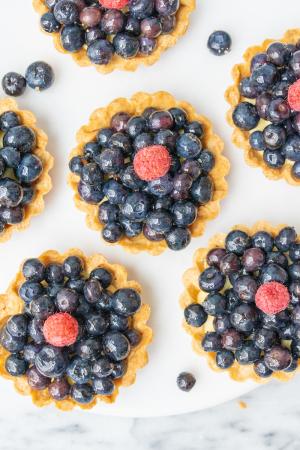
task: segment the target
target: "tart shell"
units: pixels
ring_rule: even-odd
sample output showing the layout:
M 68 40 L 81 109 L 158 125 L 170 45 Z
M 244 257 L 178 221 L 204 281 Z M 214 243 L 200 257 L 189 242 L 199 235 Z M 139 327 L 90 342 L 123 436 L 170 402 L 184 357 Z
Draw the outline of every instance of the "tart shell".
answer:
M 110 103 L 107 107 L 97 109 L 90 117 L 89 123 L 81 128 L 77 134 L 77 147 L 71 152 L 70 157 L 71 158 L 82 154 L 84 145 L 95 138 L 98 130 L 109 126 L 112 116 L 118 112 L 126 112 L 132 115 L 139 115 L 148 107 L 157 107 L 163 110 L 175 107 L 183 108 L 187 113 L 189 120 L 197 120 L 204 126 L 204 137 L 201 139 L 205 148 L 207 148 L 214 154 L 215 160 L 215 165 L 213 169 L 209 174 L 214 184 L 214 192 L 212 200 L 199 208 L 199 212 L 196 220 L 189 228 L 193 237 L 198 237 L 204 233 L 206 222 L 215 218 L 220 213 L 220 200 L 224 198 L 227 194 L 228 188 L 225 178 L 229 171 L 230 166 L 229 162 L 222 154 L 224 146 L 223 142 L 213 131 L 211 122 L 205 117 L 196 113 L 194 109 L 189 103 L 181 101 L 177 101 L 172 95 L 166 92 L 159 92 L 151 94 L 141 92 L 135 94 L 131 99 L 119 98 Z M 133 253 L 137 253 L 141 251 L 146 251 L 153 255 L 159 255 L 167 248 L 167 244 L 163 241 L 157 242 L 148 241 L 142 234 L 134 238 L 122 238 L 117 244 L 121 245 L 124 249 Z M 98 209 L 98 205 L 91 205 L 83 201 L 80 197 L 77 190 L 78 180 L 78 176 L 70 173 L 68 179 L 69 183 L 75 194 L 74 199 L 77 208 L 86 213 L 86 220 L 88 227 L 97 231 L 101 231 L 104 227 L 99 221 L 97 215 Z
M 142 304 L 141 308 L 133 317 L 133 325 L 142 335 L 142 340 L 138 345 L 132 349 L 128 358 L 128 369 L 124 377 L 116 380 L 115 383 L 116 388 L 112 395 L 106 396 L 98 394 L 90 404 L 79 404 L 70 398 L 60 401 L 56 401 L 51 398 L 47 389 L 39 391 L 32 390 L 28 384 L 26 377 L 14 377 L 8 374 L 5 369 L 5 360 L 9 353 L 2 347 L 0 347 L 0 376 L 13 381 L 16 389 L 21 395 L 30 395 L 34 404 L 39 407 L 43 407 L 52 403 L 58 408 L 65 411 L 72 410 L 76 405 L 83 409 L 91 409 L 99 402 L 111 403 L 115 402 L 119 392 L 119 387 L 132 385 L 135 381 L 137 370 L 145 366 L 148 361 L 148 357 L 147 348 L 152 339 L 152 330 L 146 325 L 150 315 L 150 306 L 146 304 Z M 69 249 L 64 255 L 52 250 L 47 251 L 38 257 L 43 264 L 56 263 L 62 263 L 67 257 L 76 255 L 84 261 L 85 265 L 84 273 L 89 274 L 95 267 L 102 267 L 108 269 L 113 275 L 112 287 L 114 291 L 120 288 L 132 288 L 141 293 L 141 287 L 137 282 L 128 280 L 126 271 L 123 266 L 115 264 L 111 264 L 101 255 L 97 253 L 87 258 L 79 249 Z M 18 294 L 19 287 L 25 280 L 20 267 L 20 269 L 15 278 L 7 289 L 6 293 L 0 296 L 0 325 L 4 325 L 10 316 L 22 312 L 24 303 Z
M 206 359 L 210 368 L 217 372 L 228 373 L 233 380 L 238 381 L 252 380 L 258 383 L 265 383 L 273 379 L 283 381 L 287 381 L 293 377 L 295 372 L 299 371 L 300 362 L 298 362 L 298 367 L 296 371 L 292 372 L 275 372 L 269 377 L 265 379 L 257 376 L 253 369 L 253 365 L 241 365 L 236 362 L 228 369 L 221 369 L 216 365 L 215 358 L 215 352 L 206 352 L 202 349 L 201 342 L 204 336 L 207 331 L 213 331 L 212 319 L 210 317 L 205 324 L 199 328 L 188 325 L 184 319 L 183 324 L 184 329 L 192 336 L 192 346 L 195 352 Z M 225 233 L 220 233 L 211 238 L 207 248 L 200 248 L 195 252 L 193 260 L 193 267 L 187 270 L 183 276 L 184 291 L 180 299 L 180 305 L 183 309 L 194 302 L 202 303 L 207 295 L 207 294 L 199 288 L 198 280 L 200 273 L 208 267 L 206 260 L 207 253 L 214 248 L 220 247 L 224 248 L 226 235 Z M 249 228 L 243 225 L 235 225 L 232 230 L 238 229 L 247 233 L 251 236 L 260 231 L 265 231 L 274 236 L 278 234 L 281 229 L 286 225 L 280 225 L 273 227 L 267 222 L 261 221 L 256 223 L 253 227 Z
M 189 23 L 189 17 L 195 8 L 196 4 L 195 0 L 180 0 L 180 7 L 176 14 L 177 19 L 175 28 L 171 33 L 160 35 L 157 39 L 157 46 L 153 53 L 147 56 L 139 55 L 130 59 L 123 58 L 116 54 L 114 54 L 110 62 L 106 65 L 97 65 L 92 63 L 87 56 L 86 49 L 84 48 L 75 53 L 71 53 L 66 51 L 61 44 L 59 33 L 52 33 L 55 48 L 60 52 L 65 54 L 70 53 L 74 61 L 80 66 L 85 67 L 93 65 L 97 70 L 98 72 L 106 74 L 115 70 L 134 71 L 142 64 L 149 66 L 155 63 L 160 57 L 163 52 L 176 44 L 177 40 L 186 33 Z M 43 0 L 32 0 L 33 6 L 36 11 L 40 16 L 49 11 Z
M 225 93 L 225 98 L 231 107 L 227 114 L 227 120 L 230 126 L 234 128 L 232 135 L 232 142 L 244 151 L 244 158 L 249 166 L 261 168 L 265 176 L 272 180 L 284 179 L 290 184 L 300 186 L 300 180 L 295 179 L 291 174 L 292 163 L 287 161 L 282 168 L 274 169 L 267 166 L 263 159 L 262 152 L 252 149 L 249 142 L 249 131 L 241 130 L 233 124 L 232 114 L 236 106 L 243 100 L 251 102 L 251 99 L 247 99 L 241 96 L 239 90 L 239 84 L 242 79 L 250 75 L 250 69 L 251 59 L 258 53 L 265 52 L 272 42 L 280 42 L 288 44 L 296 44 L 300 38 L 300 29 L 291 29 L 286 32 L 281 39 L 267 39 L 260 45 L 249 47 L 245 52 L 243 56 L 244 62 L 234 66 L 232 70 L 232 76 L 234 84 L 227 89 Z M 268 122 L 261 119 L 257 129 L 264 127 Z
M 36 194 L 32 202 L 25 206 L 24 209 L 25 214 L 24 219 L 21 223 L 13 225 L 7 225 L 4 230 L 0 235 L 0 242 L 4 242 L 10 239 L 15 230 L 21 231 L 28 227 L 32 217 L 41 213 L 44 208 L 44 196 L 51 190 L 52 186 L 51 177 L 50 179 L 49 172 L 53 166 L 54 160 L 51 154 L 45 150 L 48 142 L 48 138 L 44 131 L 38 128 L 36 124 L 36 117 L 29 111 L 19 109 L 16 101 L 6 98 L 1 100 L 0 101 L 0 115 L 7 111 L 15 111 L 21 119 L 23 125 L 30 127 L 35 132 L 37 141 L 36 147 L 33 153 L 41 159 L 43 166 L 43 170 L 41 175 L 33 185 L 36 191 Z M 0 131 L 0 139 L 2 133 Z

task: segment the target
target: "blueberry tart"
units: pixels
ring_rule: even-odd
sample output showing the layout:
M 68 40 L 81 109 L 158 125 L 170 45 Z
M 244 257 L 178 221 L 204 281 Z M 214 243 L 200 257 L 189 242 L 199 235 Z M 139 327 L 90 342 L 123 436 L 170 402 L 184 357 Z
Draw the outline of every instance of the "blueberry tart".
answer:
M 234 84 L 227 89 L 225 96 L 231 108 L 228 114 L 228 121 L 234 129 L 232 140 L 239 147 L 243 149 L 246 161 L 250 166 L 261 167 L 265 176 L 273 180 L 284 179 L 289 183 L 295 185 L 300 185 L 300 29 L 287 31 L 281 40 L 266 39 L 261 45 L 248 48 L 244 55 L 244 62 L 234 66 L 232 73 Z
M 36 126 L 36 119 L 31 112 L 18 109 L 17 103 L 11 99 L 1 99 L 0 104 L 0 242 L 8 241 L 14 230 L 22 230 L 29 226 L 31 217 L 41 213 L 44 208 L 44 197 L 50 190 L 52 186 L 49 172 L 53 165 L 53 157 L 46 151 L 47 137 L 45 133 Z
M 290 379 L 298 368 L 300 355 L 300 239 L 293 227 L 283 226 L 273 227 L 265 222 L 259 222 L 252 228 L 238 225 L 227 234 L 217 234 L 210 240 L 208 248 L 198 249 L 194 257 L 194 266 L 185 272 L 183 279 L 185 290 L 181 298 L 181 305 L 184 310 L 184 327 L 193 339 L 193 348 L 199 354 L 205 357 L 213 370 L 227 371 L 234 380 L 241 381 L 248 379 L 261 382 L 274 378 L 284 381 Z
M 33 0 L 33 6 L 40 16 L 40 24 L 43 31 L 53 36 L 55 46 L 58 51 L 71 54 L 79 66 L 88 66 L 93 65 L 99 72 L 108 73 L 116 69 L 134 71 L 140 64 L 151 65 L 159 59 L 162 52 L 175 44 L 179 37 L 185 33 L 188 27 L 190 14 L 195 8 L 195 0 L 56 0 Z
M 220 200 L 227 194 L 227 184 L 225 178 L 229 169 L 229 163 L 222 154 L 223 144 L 219 137 L 214 134 L 210 122 L 204 117 L 197 114 L 189 103 L 177 101 L 167 92 L 158 92 L 154 94 L 137 93 L 129 100 L 122 98 L 117 99 L 104 108 L 98 109 L 91 115 L 89 123 L 81 128 L 77 135 L 78 144 L 71 154 L 69 163 L 70 171 L 69 182 L 75 193 L 75 205 L 86 214 L 88 227 L 100 231 L 104 240 L 109 243 L 118 243 L 130 252 L 137 252 L 145 250 L 154 255 L 160 254 L 168 247 L 173 250 L 181 250 L 189 244 L 192 236 L 200 236 L 204 231 L 206 222 L 216 217 L 219 211 Z
M 55 251 L 47 251 L 37 258 L 32 258 L 25 261 L 17 275 L 4 295 L 0 296 L 0 375 L 13 381 L 16 388 L 21 394 L 30 395 L 37 406 L 43 406 L 53 403 L 61 410 L 72 410 L 76 405 L 84 409 L 90 409 L 99 401 L 110 403 L 115 401 L 121 386 L 129 386 L 135 382 L 136 371 L 148 362 L 147 348 L 152 338 L 152 331 L 146 324 L 150 314 L 150 307 L 142 303 L 140 286 L 137 282 L 128 280 L 125 268 L 119 265 L 108 263 L 104 257 L 98 254 L 88 257 L 75 248 L 61 255 Z

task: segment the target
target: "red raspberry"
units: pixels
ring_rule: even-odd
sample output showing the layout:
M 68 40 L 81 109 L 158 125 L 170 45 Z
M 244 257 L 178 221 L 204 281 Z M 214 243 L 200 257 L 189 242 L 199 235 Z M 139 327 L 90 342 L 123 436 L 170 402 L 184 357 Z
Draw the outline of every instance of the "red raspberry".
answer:
M 276 314 L 285 309 L 288 305 L 290 301 L 290 295 L 287 287 L 280 283 L 275 281 L 271 281 L 264 284 L 259 287 L 256 293 L 255 298 L 255 302 L 257 307 L 265 313 L 269 315 Z
M 171 158 L 169 152 L 165 146 L 159 145 L 153 145 L 140 149 L 135 156 L 133 161 L 134 169 L 139 178 L 146 181 L 157 179 L 165 175 L 168 171 L 170 167 L 171 163 Z
M 52 315 L 45 321 L 43 329 L 44 336 L 47 342 L 48 343 L 56 347 L 60 347 L 69 346 L 73 344 L 76 340 L 78 335 L 79 329 L 78 322 L 74 317 L 67 313 L 57 313 Z
M 100 5 L 108 9 L 123 9 L 129 2 L 129 0 L 99 0 Z
M 299 79 L 291 85 L 290 86 L 288 90 L 288 102 L 291 109 L 295 111 L 300 111 L 300 79 Z

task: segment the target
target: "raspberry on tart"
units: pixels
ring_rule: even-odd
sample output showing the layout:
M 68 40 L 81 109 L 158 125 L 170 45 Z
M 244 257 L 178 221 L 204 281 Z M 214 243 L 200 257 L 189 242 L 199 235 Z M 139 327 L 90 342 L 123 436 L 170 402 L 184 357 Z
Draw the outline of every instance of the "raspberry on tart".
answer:
M 299 365 L 300 351 L 300 242 L 294 228 L 287 226 L 274 228 L 264 222 L 259 222 L 251 229 L 241 225 L 237 226 L 226 235 L 220 234 L 212 238 L 208 247 L 197 251 L 194 258 L 195 266 L 184 273 L 185 290 L 179 302 L 184 310 L 184 327 L 193 339 L 193 348 L 201 355 L 206 357 L 211 368 L 215 370 L 227 370 L 230 376 L 237 381 L 252 379 L 258 382 L 271 378 L 276 378 L 284 381 L 290 379 Z
M 188 245 L 192 237 L 203 234 L 205 223 L 218 215 L 220 200 L 226 195 L 227 189 L 225 178 L 229 170 L 229 164 L 222 154 L 223 142 L 213 133 L 211 124 L 205 117 L 198 115 L 188 103 L 176 101 L 170 94 L 163 92 L 152 94 L 138 93 L 131 99 L 117 99 L 105 108 L 97 110 L 92 114 L 89 124 L 82 127 L 77 136 L 79 145 L 71 154 L 69 163 L 70 171 L 69 182 L 75 193 L 75 206 L 87 213 L 87 224 L 93 229 L 101 231 L 103 239 L 110 244 L 118 243 L 126 249 L 133 252 L 145 250 L 155 255 L 159 254 L 168 247 L 172 250 L 182 250 Z
M 177 41 L 187 30 L 189 23 L 189 16 L 195 8 L 195 0 L 100 0 L 92 3 L 87 0 L 74 1 L 70 0 L 59 0 L 54 2 L 50 0 L 33 0 L 33 6 L 40 16 L 41 29 L 48 34 L 52 35 L 56 49 L 63 53 L 69 53 L 80 67 L 92 65 L 101 73 L 109 73 L 116 69 L 134 71 L 140 64 L 151 65 L 159 59 L 163 51 L 175 45 Z
M 0 212 L 0 242 L 8 241 L 15 230 L 23 230 L 28 226 L 32 217 L 42 212 L 44 205 L 43 197 L 51 190 L 52 186 L 49 172 L 53 165 L 53 157 L 46 151 L 47 137 L 43 131 L 36 126 L 36 119 L 30 111 L 19 110 L 16 102 L 11 99 L 2 99 L 0 103 L 0 201 L 1 205 Z
M 147 325 L 150 313 L 149 306 L 142 303 L 139 284 L 134 281 L 128 281 L 124 267 L 110 264 L 99 254 L 88 257 L 78 250 L 72 249 L 63 255 L 51 250 L 36 258 L 32 258 L 25 261 L 15 279 L 4 295 L 0 296 L 0 374 L 14 381 L 17 391 L 31 396 L 33 401 L 37 406 L 44 406 L 52 402 L 61 410 L 70 410 L 77 406 L 85 409 L 92 408 L 99 401 L 110 403 L 115 401 L 121 386 L 128 386 L 134 383 L 137 370 L 147 364 L 147 348 L 152 338 L 152 331 Z
M 253 167 L 261 167 L 265 175 L 269 178 L 275 180 L 283 178 L 290 184 L 300 185 L 300 88 L 299 84 L 300 38 L 300 30 L 296 29 L 287 31 L 281 40 L 276 41 L 267 39 L 259 46 L 251 47 L 244 53 L 244 62 L 233 67 L 232 74 L 235 84 L 227 89 L 225 96 L 231 108 L 228 114 L 228 121 L 234 129 L 232 137 L 233 142 L 244 150 L 246 162 Z

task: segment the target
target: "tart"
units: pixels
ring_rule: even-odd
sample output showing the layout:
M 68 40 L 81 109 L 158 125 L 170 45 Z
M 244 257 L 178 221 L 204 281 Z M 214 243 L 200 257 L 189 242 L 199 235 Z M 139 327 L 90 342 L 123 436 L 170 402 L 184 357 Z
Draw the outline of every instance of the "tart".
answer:
M 140 64 L 151 65 L 159 59 L 162 52 L 176 44 L 177 40 L 185 33 L 188 27 L 190 14 L 195 8 L 195 0 L 103 0 L 91 2 L 87 0 L 33 0 L 33 6 L 41 17 L 41 28 L 48 34 L 52 34 L 55 46 L 58 51 L 71 54 L 76 63 L 81 66 L 88 66 L 93 65 L 100 73 L 109 73 L 116 69 L 130 71 L 135 71 Z
M 244 150 L 246 162 L 253 167 L 260 167 L 266 177 L 274 180 L 283 179 L 293 185 L 300 185 L 300 68 L 300 29 L 288 30 L 280 40 L 267 39 L 260 45 L 251 47 L 246 50 L 243 63 L 234 66 L 232 72 L 234 84 L 227 89 L 225 96 L 231 107 L 228 113 L 228 122 L 234 129 L 232 136 L 234 144 Z
M 41 213 L 44 208 L 44 197 L 52 188 L 49 172 L 53 165 L 53 158 L 46 150 L 48 138 L 44 132 L 36 126 L 36 119 L 31 112 L 18 109 L 17 103 L 10 99 L 1 99 L 0 104 L 0 202 L 0 242 L 5 242 L 10 238 L 14 230 L 22 230 L 28 227 L 32 217 Z
M 274 227 L 265 222 L 258 222 L 251 228 L 238 224 L 227 234 L 217 234 L 211 239 L 207 248 L 198 249 L 194 256 L 194 266 L 185 272 L 183 279 L 185 290 L 181 297 L 180 303 L 184 311 L 184 328 L 192 337 L 194 350 L 206 358 L 210 367 L 216 371 L 226 371 L 236 382 L 251 379 L 257 382 L 262 382 L 274 378 L 285 381 L 291 378 L 299 366 L 300 347 L 300 239 L 293 228 L 282 225 Z
M 148 359 L 147 348 L 152 338 L 152 331 L 146 324 L 150 314 L 150 307 L 141 301 L 141 287 L 137 282 L 128 280 L 125 268 L 119 265 L 108 263 L 102 255 L 96 254 L 87 258 L 80 250 L 71 249 L 63 255 L 53 251 L 47 251 L 38 257 L 26 260 L 5 294 L 0 297 L 0 319 L 2 327 L 0 341 L 0 375 L 13 381 L 18 392 L 25 395 L 30 395 L 35 405 L 44 406 L 53 403 L 61 410 L 72 410 L 76 405 L 84 409 L 90 409 L 99 401 L 110 403 L 115 401 L 121 386 L 129 386 L 135 382 L 136 371 L 146 365 Z
M 113 101 L 105 108 L 97 109 L 91 116 L 88 124 L 83 126 L 77 134 L 77 146 L 70 155 L 70 170 L 69 183 L 75 193 L 75 205 L 87 215 L 87 226 L 100 232 L 106 242 L 119 244 L 131 252 L 137 252 L 145 250 L 154 255 L 158 255 L 168 247 L 173 250 L 181 250 L 189 244 L 191 238 L 203 234 L 206 222 L 216 217 L 220 208 L 220 200 L 226 196 L 227 188 L 225 177 L 229 170 L 229 162 L 222 154 L 224 142 L 213 132 L 211 123 L 203 116 L 197 114 L 190 104 L 177 100 L 166 92 L 158 92 L 154 94 L 137 93 L 130 99 L 120 98 Z

